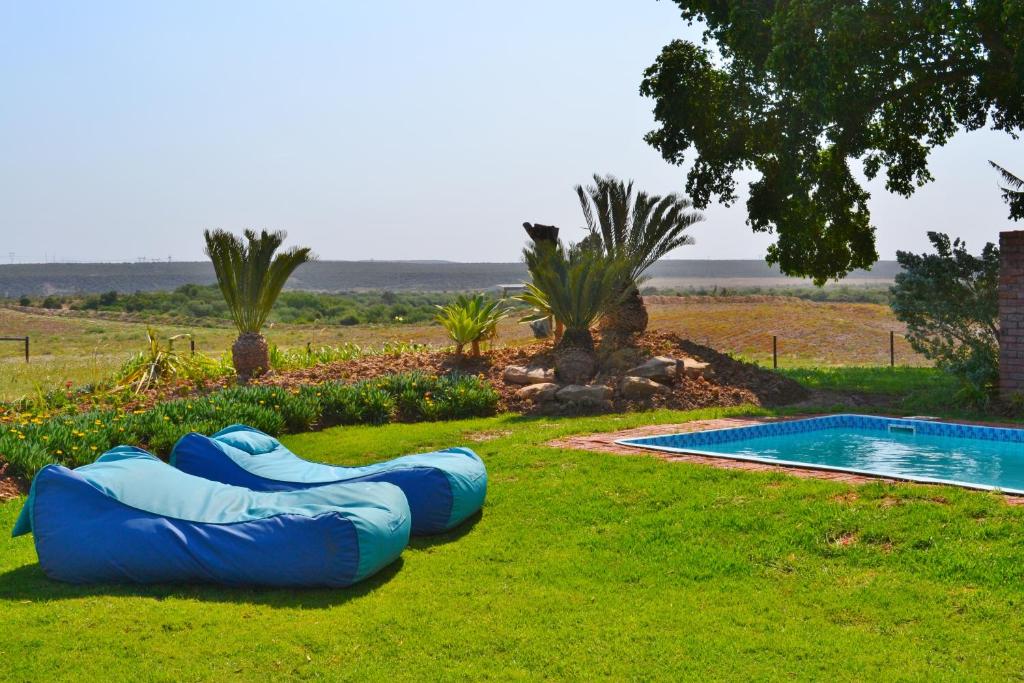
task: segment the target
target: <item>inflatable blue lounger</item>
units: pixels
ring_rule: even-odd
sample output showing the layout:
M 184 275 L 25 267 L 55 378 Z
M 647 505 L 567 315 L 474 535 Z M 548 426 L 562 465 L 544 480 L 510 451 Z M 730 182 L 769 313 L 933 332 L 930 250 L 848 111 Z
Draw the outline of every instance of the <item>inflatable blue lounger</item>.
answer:
M 343 482 L 366 481 L 388 482 L 399 486 L 407 497 L 412 515 L 412 534 L 433 534 L 451 529 L 480 509 L 485 498 L 487 481 L 486 469 L 480 458 L 468 448 L 453 448 L 436 452 L 406 456 L 362 467 L 342 467 L 310 462 L 299 457 L 274 438 L 256 429 L 242 425 L 232 425 L 209 437 L 194 433 L 182 437 L 172 450 L 171 464 L 188 473 L 228 484 L 264 491 L 282 491 L 308 488 Z
M 55 464 L 44 468 L 36 475 L 28 498 L 13 531 L 14 536 L 32 532 L 42 568 L 50 578 L 70 582 L 212 582 L 228 584 L 280 586 L 347 586 L 369 576 L 395 560 L 408 543 L 411 522 L 407 502 L 399 487 L 380 483 L 349 484 L 279 493 L 256 492 L 191 476 L 134 447 L 120 446 L 101 456 L 95 463 L 72 470 Z

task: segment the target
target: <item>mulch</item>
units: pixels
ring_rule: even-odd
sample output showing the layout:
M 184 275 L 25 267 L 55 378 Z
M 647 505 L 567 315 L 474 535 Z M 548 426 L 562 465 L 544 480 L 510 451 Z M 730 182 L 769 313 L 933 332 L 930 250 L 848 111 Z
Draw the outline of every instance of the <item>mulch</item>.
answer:
M 710 371 L 702 378 L 680 378 L 670 387 L 672 392 L 638 403 L 615 397 L 612 408 L 614 412 L 654 408 L 664 408 L 684 410 L 750 404 L 768 407 L 793 404 L 810 399 L 811 393 L 795 381 L 756 365 L 736 360 L 711 348 L 686 340 L 671 332 L 652 331 L 640 336 L 629 348 L 605 350 L 598 344 L 598 355 L 603 369 L 593 381 L 615 387 L 633 366 L 653 355 L 686 356 L 709 364 Z M 252 383 L 256 385 L 296 387 L 334 381 L 352 382 L 390 374 L 417 371 L 439 375 L 455 373 L 472 374 L 488 381 L 500 395 L 498 410 L 525 413 L 553 410 L 551 405 L 541 409 L 515 395 L 522 386 L 504 383 L 503 372 L 510 365 L 554 367 L 554 354 L 552 341 L 539 341 L 526 345 L 499 348 L 487 351 L 477 358 L 456 358 L 451 352 L 435 350 L 388 355 L 376 355 L 293 370 L 273 372 Z M 146 409 L 164 401 L 208 394 L 235 384 L 233 377 L 196 384 L 183 382 L 149 390 L 120 405 L 125 410 Z M 79 408 L 83 411 L 100 406 L 84 402 Z M 556 410 L 570 410 L 562 406 Z
M 12 498 L 18 496 L 27 491 L 28 487 L 26 482 L 6 474 L 7 467 L 7 463 L 0 463 L 0 501 Z
M 633 348 L 598 353 L 604 370 L 592 381 L 616 387 L 630 367 L 653 355 L 686 356 L 709 364 L 710 373 L 698 379 L 680 378 L 670 388 L 670 392 L 643 402 L 628 401 L 617 396 L 613 399 L 612 412 L 654 408 L 664 408 L 684 410 L 750 404 L 764 406 L 786 405 L 809 399 L 810 393 L 797 382 L 752 364 L 736 360 L 713 349 L 683 339 L 674 333 L 648 332 L 636 340 Z M 395 356 L 372 356 L 270 375 L 260 380 L 261 384 L 290 387 L 333 381 L 355 381 L 398 372 L 421 371 L 433 374 L 464 373 L 478 376 L 488 381 L 500 395 L 499 410 L 522 413 L 584 411 L 592 413 L 601 409 L 551 405 L 537 406 L 515 395 L 522 386 L 504 383 L 503 372 L 508 365 L 519 365 L 552 367 L 554 363 L 553 345 L 549 340 L 524 346 L 495 349 L 475 358 L 456 359 L 451 353 L 438 351 L 408 353 Z

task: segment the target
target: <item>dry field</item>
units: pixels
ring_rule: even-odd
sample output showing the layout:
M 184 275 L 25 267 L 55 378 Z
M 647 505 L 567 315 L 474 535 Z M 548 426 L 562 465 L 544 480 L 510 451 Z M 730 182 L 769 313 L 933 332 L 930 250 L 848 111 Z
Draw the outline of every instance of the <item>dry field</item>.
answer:
M 925 365 L 899 335 L 903 328 L 886 306 L 848 303 L 819 303 L 784 297 L 650 297 L 651 328 L 673 331 L 722 351 L 765 364 L 771 363 L 771 335 L 779 336 L 780 367 L 819 365 L 887 365 L 889 330 L 897 331 L 897 364 Z M 0 400 L 9 400 L 59 386 L 69 381 L 77 385 L 95 382 L 109 375 L 134 352 L 144 348 L 146 325 L 75 314 L 47 315 L 0 309 L 0 336 L 31 336 L 32 361 L 25 365 L 18 343 L 0 342 Z M 410 341 L 439 345 L 447 343 L 442 329 L 435 325 L 402 325 L 334 327 L 279 325 L 266 330 L 267 339 L 283 348 L 342 344 L 347 341 L 374 348 L 388 341 Z M 227 325 L 189 328 L 157 324 L 155 328 L 161 337 L 184 332 L 194 333 L 199 350 L 217 356 L 228 350 L 235 333 Z M 528 328 L 509 320 L 499 329 L 499 344 L 521 344 L 531 339 Z
M 811 365 L 887 365 L 889 361 L 889 332 L 895 332 L 896 364 L 901 365 L 929 365 L 927 361 L 912 350 L 903 337 L 904 325 L 894 318 L 888 306 L 856 303 L 822 303 L 786 297 L 655 297 L 647 298 L 651 328 L 669 330 L 722 351 L 764 364 L 770 364 L 772 357 L 772 336 L 778 336 L 779 367 L 799 367 Z

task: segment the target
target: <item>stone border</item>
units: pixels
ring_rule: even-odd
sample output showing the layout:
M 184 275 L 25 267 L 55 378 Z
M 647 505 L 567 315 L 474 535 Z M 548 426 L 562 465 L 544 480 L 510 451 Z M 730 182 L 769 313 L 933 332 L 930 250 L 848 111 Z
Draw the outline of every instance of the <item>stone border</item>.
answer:
M 802 415 L 779 418 L 771 417 L 742 417 L 692 421 L 687 423 L 652 425 L 609 433 L 602 433 L 567 437 L 548 442 L 546 446 L 605 453 L 623 456 L 648 456 L 671 462 L 685 462 L 727 469 L 757 472 L 781 472 L 791 476 L 833 481 L 846 484 L 857 485 L 879 481 L 927 486 L 949 486 L 953 485 L 920 483 L 887 477 L 856 474 L 815 468 L 810 465 L 802 467 L 779 465 L 723 457 L 651 450 L 617 444 L 616 440 L 679 433 L 684 433 L 750 426 L 759 424 L 817 417 L 822 415 Z M 1024 496 L 1001 494 L 1006 503 L 1012 505 L 1024 505 Z M 968 425 L 967 421 L 940 420 L 944 422 L 957 422 Z M 985 426 L 1005 426 L 990 423 Z M 984 424 L 973 422 L 969 424 Z

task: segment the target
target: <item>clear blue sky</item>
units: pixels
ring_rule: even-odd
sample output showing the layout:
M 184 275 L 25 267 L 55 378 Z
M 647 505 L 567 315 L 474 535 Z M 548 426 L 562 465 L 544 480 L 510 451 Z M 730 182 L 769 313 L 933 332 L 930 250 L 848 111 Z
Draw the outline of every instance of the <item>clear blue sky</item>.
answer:
M 519 259 L 523 220 L 559 224 L 573 237 L 582 222 L 572 187 L 597 170 L 631 178 L 656 193 L 681 190 L 685 170 L 667 165 L 641 138 L 652 126 L 651 103 L 637 94 L 641 74 L 668 40 L 698 34 L 678 18 L 675 4 L 650 0 L 391 1 L 275 2 L 244 1 L 190 2 L 0 0 L 0 263 L 13 251 L 18 261 L 69 260 L 200 259 L 202 228 L 280 227 L 327 259 L 446 259 L 466 261 L 513 261 Z M 999 134 L 983 132 L 962 136 L 932 157 L 933 183 L 908 200 L 888 194 L 874 182 L 872 207 L 882 258 L 892 258 L 896 249 L 925 249 L 925 230 L 938 229 L 966 237 L 976 248 L 1010 226 L 986 158 L 1024 169 L 1021 143 Z M 698 244 L 675 252 L 677 258 L 762 258 L 768 238 L 750 233 L 741 204 L 732 208 L 714 207 L 695 234 Z

